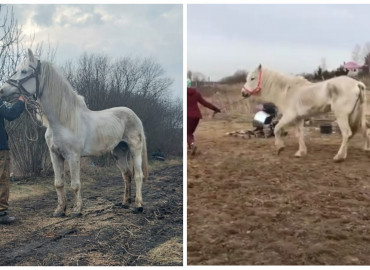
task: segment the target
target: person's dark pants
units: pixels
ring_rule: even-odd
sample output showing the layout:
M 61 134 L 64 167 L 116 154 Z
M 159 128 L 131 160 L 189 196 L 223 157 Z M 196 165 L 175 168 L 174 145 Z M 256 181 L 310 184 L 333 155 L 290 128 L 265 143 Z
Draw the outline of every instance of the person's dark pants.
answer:
M 200 120 L 199 118 L 194 118 L 188 117 L 187 120 L 187 142 L 189 147 L 194 141 L 194 137 L 193 133 L 194 133 L 197 127 Z
M 9 200 L 10 177 L 10 152 L 7 150 L 0 150 L 0 212 L 7 210 L 9 206 L 8 200 Z

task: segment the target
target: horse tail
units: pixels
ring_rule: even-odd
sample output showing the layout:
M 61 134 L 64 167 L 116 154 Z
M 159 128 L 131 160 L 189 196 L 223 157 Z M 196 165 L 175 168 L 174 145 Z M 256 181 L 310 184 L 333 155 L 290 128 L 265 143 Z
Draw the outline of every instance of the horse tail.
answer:
M 366 91 L 366 87 L 364 83 L 360 82 L 358 83 L 358 87 L 360 91 L 360 92 L 359 96 L 362 109 L 361 114 L 361 127 L 362 131 L 366 133 L 366 128 L 367 130 L 366 123 L 366 107 L 367 103 L 365 89 Z
M 142 144 L 143 142 L 142 151 L 142 165 L 143 177 L 143 181 L 145 181 L 148 177 L 148 158 L 147 151 L 146 138 L 144 132 L 142 132 Z
M 367 106 L 366 87 L 366 86 L 364 83 L 360 82 L 358 83 L 358 87 L 360 90 L 360 98 L 362 102 L 361 120 L 361 127 L 363 135 L 365 142 L 364 149 L 368 151 L 370 150 L 370 124 L 367 120 L 366 118 Z
M 366 87 L 362 82 L 357 82 L 357 83 L 356 87 L 359 89 L 359 93 L 355 104 L 352 111 L 349 116 L 349 123 L 351 128 L 352 134 L 351 138 L 356 132 L 360 127 L 362 131 L 366 133 L 366 95 L 365 91 Z
M 364 83 L 360 82 L 358 83 L 358 87 L 360 90 L 360 97 L 362 106 L 361 125 L 362 130 L 366 132 L 367 127 L 366 122 L 366 111 L 367 101 L 366 94 L 365 89 L 366 91 L 366 86 Z

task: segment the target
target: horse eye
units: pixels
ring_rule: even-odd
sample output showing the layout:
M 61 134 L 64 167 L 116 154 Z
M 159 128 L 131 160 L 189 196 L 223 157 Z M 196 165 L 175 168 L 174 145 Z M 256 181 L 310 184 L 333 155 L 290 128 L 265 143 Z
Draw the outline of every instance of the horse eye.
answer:
M 252 77 L 254 78 L 251 78 L 251 82 L 252 81 L 256 78 Z
M 27 72 L 28 71 L 24 69 L 22 70 L 21 71 L 22 74 L 26 74 Z

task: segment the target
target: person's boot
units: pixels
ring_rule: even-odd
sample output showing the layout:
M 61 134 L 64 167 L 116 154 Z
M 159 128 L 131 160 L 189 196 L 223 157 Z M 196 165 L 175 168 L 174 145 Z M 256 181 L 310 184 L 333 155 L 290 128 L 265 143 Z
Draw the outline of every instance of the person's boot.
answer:
M 6 211 L 1 211 L 0 214 L 0 224 L 10 224 L 16 221 L 16 218 L 14 217 L 9 216 Z
M 191 151 L 190 152 L 193 157 L 196 153 L 197 149 L 197 146 L 193 143 L 195 142 L 191 143 L 190 147 Z

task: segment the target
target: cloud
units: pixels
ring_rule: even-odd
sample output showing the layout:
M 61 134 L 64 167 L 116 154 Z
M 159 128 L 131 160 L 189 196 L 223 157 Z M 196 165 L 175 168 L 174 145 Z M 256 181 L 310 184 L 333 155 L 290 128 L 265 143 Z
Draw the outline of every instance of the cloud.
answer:
M 251 69 L 261 61 L 279 70 L 289 72 L 312 72 L 320 63 L 321 59 L 325 58 L 329 68 L 335 68 L 344 61 L 348 61 L 352 50 L 356 43 L 362 44 L 366 43 L 367 20 L 370 9 L 370 5 L 288 5 L 188 5 L 188 61 L 189 67 L 218 79 L 233 73 L 238 69 Z
M 79 6 L 58 6 L 53 17 L 53 21 L 54 25 L 58 25 L 62 27 L 79 26 L 85 27 L 86 26 L 93 27 L 103 22 L 101 18 L 101 15 L 95 12 L 89 6 L 88 8 Z
M 49 43 L 53 47 L 57 47 L 56 63 L 61 64 L 70 59 L 77 59 L 83 52 L 94 53 L 104 53 L 113 58 L 118 58 L 126 56 L 151 57 L 157 61 L 165 70 L 167 76 L 175 79 L 172 89 L 176 96 L 182 97 L 182 80 L 178 79 L 182 72 L 182 37 L 182 5 L 128 5 L 124 4 L 106 5 L 38 5 L 13 5 L 19 23 L 23 25 L 23 30 L 26 35 L 35 35 L 35 44 L 40 42 Z
M 36 8 L 35 9 L 33 15 L 33 19 L 37 25 L 44 26 L 50 26 L 53 22 L 53 17 L 56 7 L 55 5 L 40 5 Z

